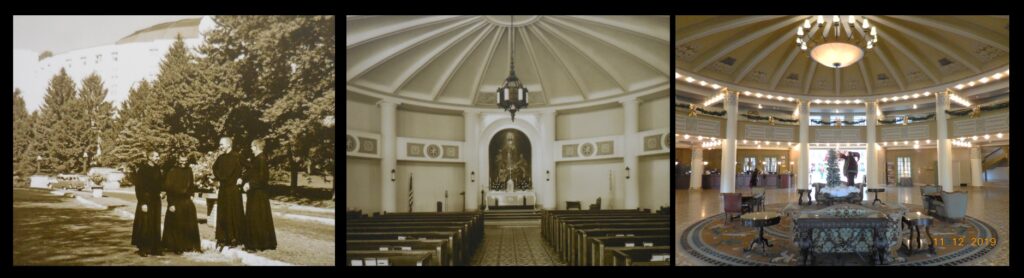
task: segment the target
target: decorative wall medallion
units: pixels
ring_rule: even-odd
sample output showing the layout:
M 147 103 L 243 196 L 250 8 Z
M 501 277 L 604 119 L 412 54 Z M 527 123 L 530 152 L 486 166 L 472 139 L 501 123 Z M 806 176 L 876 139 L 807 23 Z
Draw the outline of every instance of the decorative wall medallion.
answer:
M 614 142 L 612 141 L 604 141 L 602 142 L 598 142 L 597 145 L 597 154 L 600 155 L 612 155 L 614 152 Z
M 667 149 L 671 149 L 672 147 L 672 139 L 669 135 L 668 133 L 667 133 L 663 135 L 664 140 L 663 138 L 664 148 Z
M 588 157 L 592 156 L 594 153 L 595 149 L 593 144 L 591 143 L 583 143 L 580 148 L 580 152 L 583 156 Z
M 408 143 L 407 146 L 407 155 L 410 157 L 424 157 L 424 146 L 423 144 L 415 143 Z
M 377 152 L 376 141 L 377 140 L 369 138 L 359 137 L 359 144 L 360 148 L 359 152 L 364 153 L 372 154 L 376 154 Z
M 562 156 L 566 158 L 577 157 L 578 157 L 578 153 L 577 150 L 578 144 L 567 144 L 562 146 Z
M 432 144 L 428 146 L 426 150 L 426 154 L 431 158 L 437 158 L 441 153 L 440 147 L 436 145 Z
M 644 139 L 644 151 L 655 151 L 660 150 L 661 146 L 660 139 L 662 138 L 658 138 L 662 135 L 651 135 L 649 136 L 645 136 Z
M 443 158 L 450 159 L 457 159 L 459 155 L 458 152 L 458 148 L 457 146 L 449 145 L 444 145 L 443 148 L 444 149 Z
M 352 152 L 356 150 L 357 146 L 356 140 L 353 136 L 349 135 L 346 135 L 347 139 L 347 152 Z

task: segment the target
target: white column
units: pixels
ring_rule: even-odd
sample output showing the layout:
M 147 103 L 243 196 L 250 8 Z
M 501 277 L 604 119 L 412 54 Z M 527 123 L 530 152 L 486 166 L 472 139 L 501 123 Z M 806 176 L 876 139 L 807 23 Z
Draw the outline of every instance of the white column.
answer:
M 639 207 L 639 194 L 637 169 L 638 167 L 637 149 L 643 144 L 635 137 L 638 130 L 638 112 L 639 100 L 635 99 L 630 99 L 621 102 L 624 109 L 624 139 L 625 144 L 624 163 L 624 169 L 629 168 L 628 173 L 626 173 L 623 209 L 635 209 Z
M 466 211 L 477 211 L 480 203 L 479 177 L 483 174 L 479 170 L 478 154 L 477 154 L 479 138 L 479 126 L 480 120 L 478 111 L 467 110 L 463 112 L 464 120 L 464 143 L 462 153 L 465 163 L 465 197 L 464 199 Z
M 867 182 L 866 186 L 869 188 L 874 188 L 878 187 L 878 168 L 876 141 L 876 135 L 877 113 L 878 109 L 877 102 L 866 102 L 867 143 L 865 159 L 866 159 L 866 174 Z
M 798 105 L 799 121 L 799 158 L 796 166 L 797 170 L 797 175 L 796 180 L 798 189 L 809 189 L 809 111 L 810 101 L 806 100 L 802 100 Z
M 380 106 L 381 116 L 381 142 L 379 146 L 381 149 L 381 211 L 393 213 L 398 211 L 396 203 L 397 199 L 396 190 L 397 174 L 393 176 L 392 171 L 397 171 L 396 166 L 397 157 L 396 156 L 396 109 L 399 103 L 383 100 L 376 103 Z
M 736 161 L 736 143 L 738 120 L 738 94 L 731 91 L 726 91 L 724 100 L 723 100 L 727 118 L 726 131 L 726 139 L 721 143 L 722 149 L 720 187 L 721 193 L 735 193 Z
M 545 159 L 544 166 L 546 171 L 550 171 L 550 173 L 545 173 L 545 187 L 542 194 L 543 200 L 542 207 L 546 210 L 555 210 L 557 204 L 556 175 L 554 157 L 555 151 L 555 119 L 558 111 L 553 110 L 542 113 L 542 132 L 543 142 L 546 146 L 543 157 Z
M 937 139 L 938 181 L 944 191 L 949 192 L 954 192 L 954 187 L 952 178 L 951 143 L 948 137 L 947 128 L 947 116 L 945 112 L 949 106 L 949 96 L 948 91 L 936 93 L 936 111 Z
M 974 186 L 979 187 L 983 185 L 983 179 L 982 158 L 981 151 L 979 146 L 973 146 L 970 150 L 970 154 L 972 174 L 972 180 L 971 185 Z
M 703 149 L 700 143 L 692 143 L 691 152 L 691 162 L 690 189 L 696 190 L 701 189 L 702 183 L 702 175 L 704 171 L 703 162 Z

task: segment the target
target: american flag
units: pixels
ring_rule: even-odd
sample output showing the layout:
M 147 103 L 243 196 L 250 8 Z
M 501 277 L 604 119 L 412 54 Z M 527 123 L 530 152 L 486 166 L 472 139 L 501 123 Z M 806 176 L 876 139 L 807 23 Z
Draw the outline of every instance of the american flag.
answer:
M 409 187 L 408 202 L 409 212 L 412 212 L 413 210 L 413 203 L 414 205 L 413 196 L 413 178 L 411 172 L 410 174 L 410 180 Z

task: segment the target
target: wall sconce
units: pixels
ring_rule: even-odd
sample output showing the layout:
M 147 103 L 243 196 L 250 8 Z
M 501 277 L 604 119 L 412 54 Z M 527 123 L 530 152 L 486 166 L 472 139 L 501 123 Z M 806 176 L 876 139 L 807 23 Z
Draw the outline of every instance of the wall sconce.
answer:
M 396 171 L 397 170 L 393 169 L 391 171 L 391 181 L 394 182 L 396 181 Z
M 703 165 L 706 165 L 704 166 L 708 165 L 708 162 L 707 161 L 703 161 Z
M 475 182 L 475 171 L 471 171 L 471 182 Z
M 550 171 L 548 170 L 546 170 L 546 181 L 550 181 Z
M 626 179 L 630 179 L 630 168 L 628 166 L 625 168 L 626 174 Z

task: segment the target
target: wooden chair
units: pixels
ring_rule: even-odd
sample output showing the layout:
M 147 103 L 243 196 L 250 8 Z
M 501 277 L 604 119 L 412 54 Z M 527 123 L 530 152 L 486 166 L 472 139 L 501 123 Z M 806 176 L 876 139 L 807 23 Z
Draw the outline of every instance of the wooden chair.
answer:
M 572 210 L 570 209 L 575 208 L 578 210 L 582 210 L 581 205 L 582 204 L 578 201 L 566 201 L 566 210 Z
M 741 193 L 722 193 L 724 206 L 724 211 L 726 215 L 726 219 L 731 222 L 733 219 L 737 218 L 746 212 L 742 203 L 742 197 Z M 736 214 L 736 217 L 731 216 L 732 214 Z
M 600 210 L 601 206 L 601 198 L 599 197 L 596 202 L 595 204 L 590 205 L 589 209 L 592 210 Z

